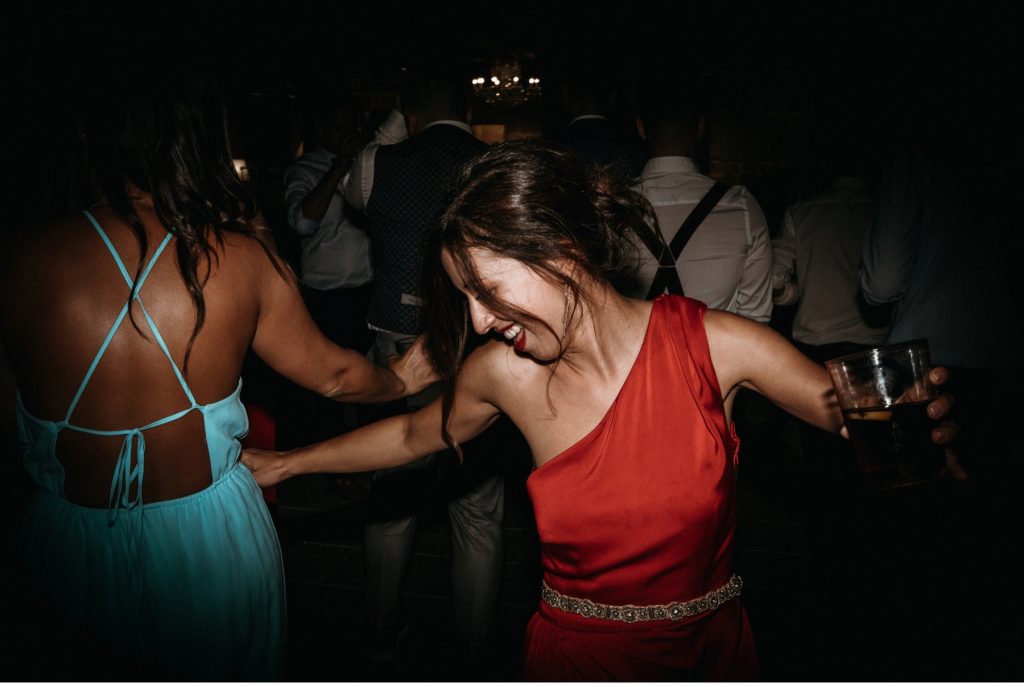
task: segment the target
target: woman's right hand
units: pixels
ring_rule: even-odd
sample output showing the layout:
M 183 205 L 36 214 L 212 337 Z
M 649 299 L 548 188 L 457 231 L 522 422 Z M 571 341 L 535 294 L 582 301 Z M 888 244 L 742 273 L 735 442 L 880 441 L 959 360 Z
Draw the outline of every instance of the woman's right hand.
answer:
M 288 453 L 256 449 L 246 449 L 242 451 L 241 461 L 252 473 L 259 487 L 266 487 L 274 485 L 282 481 L 288 477 L 285 467 Z
M 389 369 L 397 375 L 404 385 L 403 396 L 408 396 L 419 392 L 440 378 L 434 367 L 426 350 L 424 335 L 420 335 L 403 355 L 391 357 L 388 362 Z

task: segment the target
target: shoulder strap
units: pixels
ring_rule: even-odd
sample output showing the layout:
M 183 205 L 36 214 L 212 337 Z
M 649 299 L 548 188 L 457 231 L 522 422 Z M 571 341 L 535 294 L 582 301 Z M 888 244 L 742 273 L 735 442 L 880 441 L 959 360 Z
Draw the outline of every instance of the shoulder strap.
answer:
M 673 258 L 677 260 L 697 229 L 727 192 L 731 186 L 716 181 L 683 223 L 672 240 L 670 246 Z
M 177 367 L 155 325 L 139 298 L 138 293 L 172 236 L 169 232 L 156 250 L 140 276 L 135 291 L 135 299 L 139 304 L 146 319 L 157 340 L 158 344 L 168 359 L 190 403 L 195 406 L 195 401 L 190 390 Z M 126 302 L 120 311 L 74 395 L 63 422 L 68 423 L 97 367 L 118 329 L 128 313 L 130 303 Z M 132 290 L 134 283 L 115 248 L 106 233 L 88 210 L 83 213 L 98 233 L 117 265 L 128 287 Z
M 654 255 L 659 257 L 659 267 L 647 295 L 648 301 L 666 291 L 678 295 L 684 295 L 676 266 L 676 262 L 687 244 L 695 232 L 729 189 L 729 185 L 716 181 L 684 221 L 677 232 L 667 250 L 663 250 L 666 245 L 661 241 L 656 247 L 652 242 L 654 237 L 645 237 L 641 232 L 637 232 Z
M 678 295 L 683 295 L 682 288 L 676 268 L 675 262 L 672 258 L 669 247 L 664 241 L 663 237 L 644 222 L 634 227 L 635 232 L 653 256 L 658 258 L 659 263 L 654 279 L 646 297 L 647 300 L 651 300 L 665 291 Z

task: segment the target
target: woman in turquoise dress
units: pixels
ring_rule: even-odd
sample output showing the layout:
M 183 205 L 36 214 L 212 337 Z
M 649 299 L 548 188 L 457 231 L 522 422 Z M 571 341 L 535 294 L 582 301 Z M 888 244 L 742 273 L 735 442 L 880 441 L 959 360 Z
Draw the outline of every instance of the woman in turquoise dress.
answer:
M 21 551 L 37 618 L 46 629 L 46 660 L 81 678 L 266 679 L 280 676 L 285 638 L 285 590 L 280 545 L 258 487 L 239 457 L 248 422 L 240 397 L 242 361 L 250 348 L 281 375 L 304 387 L 340 401 L 380 402 L 420 390 L 434 375 L 418 345 L 388 369 L 371 365 L 361 353 L 336 347 L 319 332 L 304 307 L 294 275 L 279 258 L 233 168 L 223 106 L 216 89 L 208 83 L 151 75 L 144 82 L 127 84 L 92 99 L 87 125 L 90 160 L 102 198 L 89 212 L 57 220 L 16 237 L 0 268 L 0 371 L 5 387 L 16 386 L 15 414 L 19 449 L 27 472 L 38 487 L 22 528 Z

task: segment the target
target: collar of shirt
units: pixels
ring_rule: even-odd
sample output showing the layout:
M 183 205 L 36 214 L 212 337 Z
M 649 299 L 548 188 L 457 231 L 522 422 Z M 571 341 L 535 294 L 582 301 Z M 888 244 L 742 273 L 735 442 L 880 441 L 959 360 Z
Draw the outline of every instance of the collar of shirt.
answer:
M 474 130 L 466 123 L 454 120 L 437 120 L 426 125 L 423 130 L 425 130 L 438 125 L 447 125 L 454 126 L 472 135 Z
M 665 156 L 650 158 L 645 165 L 641 177 L 647 177 L 655 174 L 676 173 L 680 172 L 698 174 L 701 173 L 692 159 L 684 156 Z
M 603 120 L 607 119 L 605 116 L 597 114 L 585 114 L 576 117 L 569 122 L 568 126 L 572 127 L 571 126 L 575 123 L 579 121 L 596 119 L 599 120 Z

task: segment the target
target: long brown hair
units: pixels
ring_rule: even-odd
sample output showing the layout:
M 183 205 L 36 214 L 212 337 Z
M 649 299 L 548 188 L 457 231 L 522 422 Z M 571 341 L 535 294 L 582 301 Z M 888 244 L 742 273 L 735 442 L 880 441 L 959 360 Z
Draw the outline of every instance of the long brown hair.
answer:
M 202 287 L 216 257 L 213 244 L 222 244 L 225 232 L 251 236 L 258 241 L 278 272 L 285 273 L 284 267 L 257 229 L 257 207 L 234 170 L 230 149 L 225 107 L 220 90 L 213 79 L 165 70 L 138 81 L 122 78 L 95 90 L 86 101 L 86 132 L 89 162 L 96 181 L 110 207 L 129 225 L 140 247 L 140 261 L 134 278 L 137 283 L 149 249 L 146 233 L 128 189 L 129 185 L 150 194 L 157 215 L 165 229 L 177 238 L 175 249 L 179 271 L 195 307 L 196 320 L 184 357 L 183 373 L 187 374 L 188 362 L 195 339 L 204 323 L 206 311 Z M 128 301 L 135 297 L 134 286 Z
M 448 383 L 443 400 L 442 434 L 448 445 L 459 450 L 446 428 L 454 400 L 454 383 L 462 362 L 470 329 L 466 299 L 454 286 L 441 265 L 441 252 L 447 250 L 469 289 L 478 300 L 503 319 L 543 326 L 562 342 L 555 366 L 565 353 L 566 337 L 560 337 L 547 323 L 500 300 L 485 289 L 469 255 L 470 248 L 482 249 L 522 262 L 544 279 L 564 289 L 567 295 L 566 322 L 572 322 L 584 298 L 579 279 L 556 268 L 555 261 L 566 261 L 595 280 L 615 284 L 636 270 L 638 255 L 630 235 L 642 222 L 656 227 L 653 212 L 644 198 L 627 186 L 626 181 L 614 168 L 587 168 L 571 151 L 543 141 L 519 141 L 492 146 L 465 165 L 457 177 L 452 197 L 427 245 L 423 279 L 427 344 L 436 369 Z

